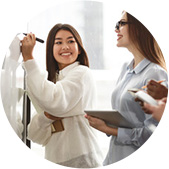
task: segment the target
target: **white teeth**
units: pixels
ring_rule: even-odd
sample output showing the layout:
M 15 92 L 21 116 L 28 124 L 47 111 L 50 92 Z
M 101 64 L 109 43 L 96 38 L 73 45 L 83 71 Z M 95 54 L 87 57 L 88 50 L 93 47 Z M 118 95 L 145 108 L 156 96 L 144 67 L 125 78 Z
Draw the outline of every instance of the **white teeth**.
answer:
M 70 53 L 63 53 L 60 55 L 65 55 L 66 56 L 72 54 Z

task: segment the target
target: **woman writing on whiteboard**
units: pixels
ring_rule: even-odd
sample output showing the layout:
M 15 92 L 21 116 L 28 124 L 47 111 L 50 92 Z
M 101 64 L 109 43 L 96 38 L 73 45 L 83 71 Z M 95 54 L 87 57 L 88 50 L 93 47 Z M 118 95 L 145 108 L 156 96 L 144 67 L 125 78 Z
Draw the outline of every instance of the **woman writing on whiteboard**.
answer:
M 134 124 L 135 127 L 131 129 L 123 128 L 114 128 L 107 126 L 105 122 L 101 120 L 87 115 L 85 116 L 89 121 L 90 125 L 99 130 L 107 134 L 107 135 L 111 135 L 111 139 L 107 156 L 104 162 L 104 165 L 112 164 L 126 157 L 138 149 L 149 138 L 152 133 L 149 129 L 149 125 L 153 124 L 157 125 L 157 121 L 156 121 L 149 115 L 145 114 L 138 102 L 137 103 L 128 91 L 128 89 L 135 88 L 141 89 L 142 86 L 146 85 L 149 80 L 153 79 L 157 81 L 161 80 L 166 79 L 165 86 L 167 85 L 167 75 L 165 63 L 164 58 L 160 49 L 157 43 L 153 37 L 147 29 L 135 18 L 127 12 L 123 11 L 122 16 L 119 22 L 117 23 L 115 32 L 117 33 L 117 46 L 127 48 L 133 55 L 133 60 L 129 63 L 125 63 L 123 66 L 115 88 L 112 94 L 112 108 L 118 110 L 130 123 Z
M 94 131 L 87 121 L 84 117 L 84 109 L 93 107 L 95 103 L 95 87 L 91 72 L 89 68 L 88 58 L 83 46 L 79 33 L 71 26 L 66 24 L 56 24 L 50 31 L 47 39 L 46 58 L 47 72 L 41 70 L 33 57 L 33 49 L 35 45 L 35 34 L 29 34 L 22 40 L 22 53 L 24 61 L 23 66 L 26 71 L 27 91 L 38 113 L 33 117 L 29 126 L 28 134 L 28 138 L 37 143 L 45 146 L 45 158 L 55 163 L 70 167 L 79 168 L 88 168 L 101 166 L 102 156 L 101 152 L 97 143 L 97 138 Z

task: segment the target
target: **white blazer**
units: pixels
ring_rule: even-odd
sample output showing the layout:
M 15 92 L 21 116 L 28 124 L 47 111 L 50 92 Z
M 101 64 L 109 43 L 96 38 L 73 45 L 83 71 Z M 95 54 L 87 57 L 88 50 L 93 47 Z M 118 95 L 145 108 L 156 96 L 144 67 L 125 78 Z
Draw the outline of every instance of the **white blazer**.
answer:
M 96 92 L 95 83 L 93 79 L 92 74 L 89 68 L 85 66 L 79 65 L 79 62 L 76 62 L 68 66 L 59 72 L 58 76 L 58 80 L 55 84 L 47 80 L 47 75 L 48 75 L 46 71 L 41 71 L 34 59 L 22 63 L 26 72 L 26 76 L 27 90 L 30 97 L 34 105 L 37 112 L 31 121 L 29 126 L 28 133 L 28 138 L 34 142 L 41 144 L 45 146 L 45 158 L 53 162 L 70 167 L 80 168 L 84 168 L 97 167 L 102 166 L 103 157 L 98 144 L 97 141 L 96 131 L 91 127 L 88 122 L 84 117 L 85 113 L 84 112 L 85 109 L 90 109 L 94 108 L 95 104 L 96 96 Z M 64 131 L 52 134 L 51 131 L 51 124 L 53 121 L 49 119 L 44 115 L 44 111 L 45 111 L 54 116 L 60 117 L 64 117 L 63 124 L 65 129 Z

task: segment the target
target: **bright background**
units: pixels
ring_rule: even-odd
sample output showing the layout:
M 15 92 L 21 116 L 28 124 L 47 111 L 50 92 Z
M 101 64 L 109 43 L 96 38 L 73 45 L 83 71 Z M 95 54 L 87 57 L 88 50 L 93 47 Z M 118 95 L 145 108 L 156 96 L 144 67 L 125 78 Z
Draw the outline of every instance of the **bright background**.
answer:
M 142 22 L 150 31 L 153 34 L 162 50 L 168 65 L 168 61 L 167 54 L 169 53 L 168 42 L 169 35 L 168 35 L 167 8 L 167 1 L 144 1 L 146 0 L 138 1 L 112 1 L 114 0 L 108 1 L 99 1 L 103 2 L 107 12 L 104 19 L 104 23 L 106 31 L 104 33 L 105 38 L 104 43 L 104 56 L 108 57 L 105 71 L 112 72 L 106 77 L 104 76 L 105 80 L 110 79 L 112 75 L 114 79 L 116 75 L 111 73 L 119 73 L 116 70 L 128 57 L 129 52 L 124 49 L 119 49 L 115 47 L 116 37 L 114 30 L 114 26 L 122 10 L 126 10 Z M 53 0 L 43 1 L 36 0 L 35 2 L 32 0 L 27 1 L 15 0 L 16 1 L 6 0 L 5 2 L 1 2 L 0 9 L 1 28 L 0 35 L 1 39 L 0 43 L 1 49 L 0 51 L 1 55 L 0 61 L 2 66 L 3 60 L 10 43 L 14 37 L 18 32 L 27 32 L 28 22 L 29 22 L 41 13 L 59 3 L 59 1 Z M 33 153 L 20 141 L 10 126 L 3 109 L 2 103 L 0 104 L 1 116 L 0 120 L 1 138 L 0 142 L 1 148 L 0 154 L 1 162 L 0 166 L 7 168 L 9 167 L 18 168 L 34 168 L 38 167 L 45 168 L 47 167 L 52 169 L 57 167 L 62 168 L 62 167 L 44 160 Z M 144 167 L 159 168 L 163 166 L 167 166 L 168 157 L 165 152 L 168 152 L 169 148 L 169 137 L 167 129 L 169 126 L 168 120 L 169 118 L 168 109 L 167 107 L 159 126 L 149 140 L 137 151 L 127 158 L 113 165 L 113 169 L 125 167 L 129 168 L 142 168 Z M 97 72 L 95 78 L 98 78 Z M 65 3 L 69 1 L 61 1 Z M 67 6 L 65 9 L 69 9 Z M 108 166 L 103 168 L 109 168 Z

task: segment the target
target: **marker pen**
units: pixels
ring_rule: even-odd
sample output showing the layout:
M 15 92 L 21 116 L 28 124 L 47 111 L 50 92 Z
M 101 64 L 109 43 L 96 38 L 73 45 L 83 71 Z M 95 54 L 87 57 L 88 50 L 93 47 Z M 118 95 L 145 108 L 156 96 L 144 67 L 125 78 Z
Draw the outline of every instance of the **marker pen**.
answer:
M 37 38 L 36 37 L 36 41 L 41 42 L 39 43 L 44 43 L 44 40 Z M 27 33 L 23 33 L 23 34 L 27 36 Z

